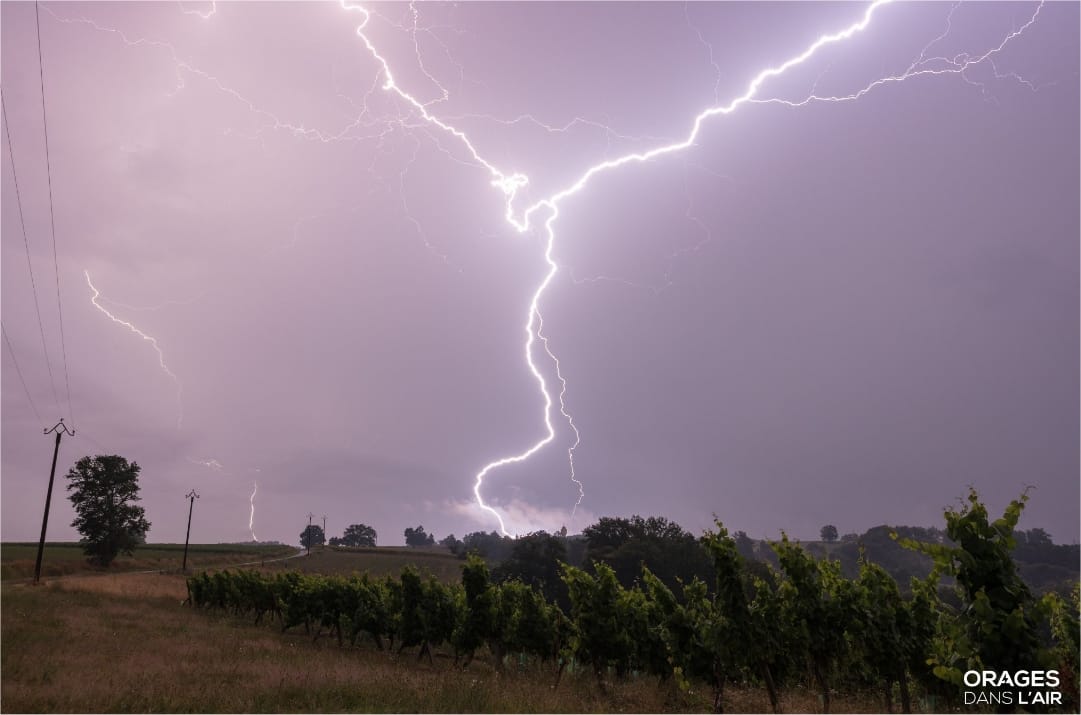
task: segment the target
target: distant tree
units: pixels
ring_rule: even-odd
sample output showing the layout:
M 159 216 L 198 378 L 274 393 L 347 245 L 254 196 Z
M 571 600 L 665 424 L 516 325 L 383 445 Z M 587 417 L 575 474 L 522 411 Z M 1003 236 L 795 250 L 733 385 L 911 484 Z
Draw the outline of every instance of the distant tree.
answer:
M 328 544 L 333 547 L 336 546 L 340 546 L 344 545 L 342 537 L 330 537 Z
M 139 501 L 138 477 L 141 467 L 135 462 L 130 462 L 118 455 L 83 456 L 67 473 L 68 489 L 77 516 L 72 524 L 82 536 L 80 542 L 86 555 L 101 566 L 108 566 L 119 553 L 131 554 L 136 546 L 145 542 L 145 536 L 150 527 L 143 508 L 132 503 Z
M 821 528 L 820 533 L 821 540 L 830 543 L 836 542 L 838 538 L 838 529 L 833 524 L 827 524 Z
M 494 570 L 493 577 L 499 582 L 516 579 L 541 591 L 548 600 L 557 602 L 565 609 L 569 609 L 570 604 L 566 595 L 566 588 L 560 576 L 561 565 L 566 559 L 566 549 L 561 539 L 541 530 L 516 539 L 510 556 Z
M 752 560 L 755 558 L 755 542 L 743 531 L 736 531 L 733 535 L 737 552 L 743 559 Z
M 713 565 L 708 554 L 695 537 L 677 524 L 662 517 L 645 518 L 636 515 L 630 518 L 603 517 L 596 523 L 582 530 L 586 541 L 585 562 L 605 562 L 611 567 L 620 583 L 629 588 L 638 577 L 643 563 L 670 589 L 679 589 L 680 581 L 688 583 L 695 577 L 709 584 L 714 580 Z
M 1025 541 L 1031 545 L 1051 545 L 1053 542 L 1050 534 L 1041 528 L 1033 528 L 1025 532 L 1026 537 Z
M 355 547 L 376 547 L 377 533 L 375 529 L 365 524 L 352 524 L 346 528 L 340 541 L 341 545 Z
M 464 553 L 476 553 L 490 563 L 500 562 L 508 557 L 513 548 L 514 542 L 512 538 L 500 535 L 497 531 L 487 532 L 478 531 L 469 533 L 462 538 Z
M 439 544 L 446 547 L 452 554 L 459 555 L 464 555 L 464 546 L 463 542 L 455 537 L 454 534 L 450 534 L 439 542 Z
M 420 525 L 414 528 L 408 527 L 404 530 L 405 541 L 407 546 L 417 547 L 424 546 L 430 546 L 435 544 L 435 540 L 434 535 L 429 534 L 425 531 L 423 526 Z
M 859 540 L 859 534 L 853 532 L 847 533 L 841 536 L 840 539 L 842 543 L 857 543 Z
M 313 524 L 305 527 L 300 535 L 301 545 L 307 548 L 317 545 L 322 545 L 326 543 L 325 535 L 322 528 L 317 525 Z

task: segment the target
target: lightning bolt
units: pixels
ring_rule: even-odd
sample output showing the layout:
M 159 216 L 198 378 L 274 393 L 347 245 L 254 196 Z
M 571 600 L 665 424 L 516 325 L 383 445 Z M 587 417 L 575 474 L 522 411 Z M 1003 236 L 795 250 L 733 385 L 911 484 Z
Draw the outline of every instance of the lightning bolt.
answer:
M 210 9 L 205 11 L 185 8 L 186 2 L 180 1 L 178 3 L 182 13 L 186 15 L 192 15 L 200 17 L 203 20 L 208 20 L 217 13 L 217 4 L 216 0 L 213 0 L 210 4 Z
M 202 460 L 190 457 L 186 457 L 188 461 L 194 464 L 206 467 L 214 471 L 221 471 L 225 468 L 218 460 L 213 458 Z
M 215 77 L 179 57 L 171 44 L 153 40 L 132 40 L 116 29 L 102 27 L 84 18 L 55 18 L 59 21 L 85 23 L 100 31 L 114 33 L 127 44 L 160 47 L 168 50 L 177 69 L 178 91 L 184 87 L 184 72 L 201 78 L 220 91 L 231 96 L 270 123 L 260 128 L 290 132 L 295 137 L 323 142 L 378 140 L 380 145 L 395 128 L 424 130 L 439 150 L 454 161 L 481 167 L 505 199 L 503 218 L 520 234 L 539 229 L 545 248 L 544 255 L 548 269 L 530 299 L 524 327 L 526 364 L 538 385 L 544 404 L 545 435 L 523 452 L 490 462 L 473 477 L 477 505 L 497 519 L 503 534 L 508 534 L 501 514 L 482 499 L 481 490 L 488 474 L 501 467 L 525 461 L 556 438 L 551 415 L 555 403 L 543 374 L 533 358 L 538 340 L 552 365 L 561 387 L 558 397 L 560 412 L 575 436 L 567 452 L 572 480 L 579 488 L 575 510 L 584 498 L 584 487 L 575 474 L 574 453 L 582 438 L 566 405 L 567 384 L 561 365 L 543 330 L 540 301 L 560 268 L 552 257 L 556 235 L 554 227 L 563 201 L 583 192 L 595 176 L 632 164 L 641 164 L 693 148 L 707 120 L 730 114 L 746 104 L 779 104 L 795 108 L 815 102 L 852 102 L 880 87 L 919 77 L 955 75 L 986 94 L 986 86 L 969 75 L 970 70 L 985 63 L 992 68 L 994 79 L 1012 79 L 1034 91 L 1039 87 L 1016 73 L 999 71 L 994 57 L 1035 22 L 1044 4 L 1041 0 L 1028 21 L 1005 36 L 998 45 L 980 54 L 959 53 L 953 56 L 929 56 L 932 47 L 950 34 L 956 2 L 951 9 L 943 32 L 925 45 L 918 58 L 899 74 L 882 77 L 847 95 L 818 95 L 815 86 L 802 100 L 759 96 L 764 83 L 805 63 L 826 46 L 840 43 L 865 30 L 881 7 L 893 0 L 876 0 L 867 6 L 859 20 L 834 33 L 821 36 L 800 53 L 755 75 L 743 93 L 722 105 L 714 85 L 714 104 L 695 115 L 685 138 L 679 141 L 659 140 L 652 149 L 624 154 L 590 166 L 570 185 L 521 209 L 518 205 L 519 191 L 529 183 L 528 175 L 517 171 L 504 171 L 484 158 L 468 134 L 450 122 L 458 119 L 478 117 L 510 125 L 527 120 L 551 133 L 565 131 L 578 124 L 604 129 L 610 139 L 650 139 L 625 137 L 598 123 L 576 118 L 562 127 L 545 124 L 528 115 L 505 121 L 484 115 L 435 116 L 429 109 L 447 100 L 448 91 L 423 64 L 417 33 L 428 33 L 450 53 L 430 28 L 421 28 L 416 4 L 410 3 L 408 11 L 411 21 L 399 25 L 351 0 L 339 0 L 343 10 L 363 16 L 355 32 L 380 68 L 360 107 L 345 97 L 359 112 L 353 120 L 337 131 L 323 131 L 279 119 Z M 424 103 L 399 86 L 388 62 L 368 36 L 366 30 L 373 14 L 410 35 L 422 74 L 437 88 L 439 96 Z M 381 121 L 370 119 L 368 103 L 382 78 L 381 88 L 405 102 L 397 117 Z M 709 53 L 717 81 L 721 76 L 712 48 L 691 21 L 684 8 L 684 19 Z M 155 341 L 94 303 L 100 310 L 152 342 L 163 368 L 177 382 L 179 399 L 179 380 L 165 367 L 164 358 Z M 674 255 L 696 250 L 711 238 L 708 228 L 692 214 L 692 206 L 688 200 L 687 219 L 698 224 L 706 236 L 702 243 Z M 463 149 L 455 152 L 440 144 L 439 133 L 452 139 Z M 180 9 L 208 20 L 217 10 L 214 3 L 209 13 Z M 432 249 L 419 225 L 415 227 L 428 248 Z M 671 284 L 670 272 L 664 277 Z
M 900 74 L 877 79 L 852 94 L 836 96 L 818 96 L 814 90 L 804 99 L 797 101 L 774 98 L 759 99 L 758 94 L 766 82 L 806 62 L 824 47 L 842 42 L 865 30 L 877 12 L 893 0 L 876 0 L 867 7 L 859 20 L 836 32 L 821 36 L 800 53 L 755 75 L 743 93 L 725 104 L 718 102 L 694 116 L 690 130 L 683 140 L 660 145 L 646 151 L 628 153 L 590 166 L 570 185 L 528 206 L 520 214 L 514 210 L 520 188 L 528 184 L 528 176 L 519 172 L 504 172 L 483 158 L 470 138 L 461 130 L 430 113 L 428 107 L 398 85 L 388 63 L 365 32 L 372 13 L 361 6 L 341 0 L 343 10 L 361 13 L 363 19 L 355 32 L 382 69 L 383 90 L 392 92 L 409 105 L 423 121 L 458 139 L 473 161 L 489 173 L 492 185 L 501 190 L 505 198 L 504 218 L 521 234 L 532 229 L 534 216 L 546 215 L 543 224 L 545 247 L 544 256 L 548 269 L 530 300 L 525 323 L 525 356 L 527 365 L 539 386 L 544 405 L 545 436 L 523 452 L 495 460 L 484 466 L 475 476 L 473 492 L 478 506 L 496 517 L 503 535 L 509 535 L 501 514 L 484 501 L 481 492 L 485 479 L 493 470 L 526 460 L 556 438 L 551 418 L 553 402 L 546 380 L 533 359 L 534 341 L 539 338 L 554 366 L 562 387 L 559 398 L 561 412 L 574 431 L 575 443 L 568 451 L 572 478 L 579 487 L 578 505 L 584 495 L 581 483 L 574 475 L 573 457 L 581 437 L 565 405 L 566 384 L 559 361 L 542 332 L 543 322 L 539 308 L 540 300 L 560 268 L 552 257 L 556 236 L 554 227 L 562 201 L 581 193 L 596 176 L 632 164 L 640 164 L 693 147 L 707 120 L 732 113 L 748 103 L 778 103 L 797 108 L 812 102 L 854 101 L 881 86 L 918 77 L 955 74 L 972 83 L 966 74 L 969 69 L 986 61 L 994 67 L 992 57 L 1035 22 L 1043 5 L 1042 0 L 1029 21 L 1006 36 L 999 45 L 981 55 L 926 58 L 929 48 L 948 33 L 952 10 L 944 33 L 924 47 L 919 58 Z M 1009 77 L 994 69 L 996 78 Z M 1015 79 L 1029 84 L 1015 74 Z M 699 33 L 699 40 L 708 45 Z
M 249 529 L 251 533 L 253 541 L 258 541 L 258 540 L 253 528 L 255 507 L 254 504 L 254 499 L 257 493 L 258 487 L 257 482 L 253 482 L 254 488 L 250 498 L 250 502 L 251 508 L 249 522 Z
M 131 323 L 116 316 L 98 302 L 100 291 L 93 285 L 88 270 L 83 270 L 87 283 L 93 294 L 91 298 L 91 303 L 112 321 L 125 327 L 152 345 L 158 356 L 160 368 L 172 379 L 176 386 L 178 411 L 177 422 L 177 429 L 181 427 L 183 418 L 182 385 L 178 377 L 166 364 L 163 351 L 159 345 L 157 339 L 147 334 Z

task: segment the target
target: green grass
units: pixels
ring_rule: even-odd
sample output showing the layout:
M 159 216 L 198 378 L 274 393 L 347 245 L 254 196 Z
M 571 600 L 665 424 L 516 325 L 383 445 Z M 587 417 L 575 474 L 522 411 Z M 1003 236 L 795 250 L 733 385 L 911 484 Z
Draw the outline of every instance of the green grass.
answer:
M 89 564 L 80 546 L 71 542 L 47 542 L 43 553 L 42 572 L 43 577 L 54 577 L 84 574 L 148 570 L 175 570 L 180 568 L 183 560 L 184 544 L 147 544 L 135 550 L 132 556 L 121 555 L 106 569 Z M 295 549 L 289 546 L 249 544 L 191 544 L 188 551 L 188 569 L 195 569 L 274 558 L 294 553 Z M 32 578 L 38 544 L 27 542 L 7 542 L 0 545 L 0 580 Z

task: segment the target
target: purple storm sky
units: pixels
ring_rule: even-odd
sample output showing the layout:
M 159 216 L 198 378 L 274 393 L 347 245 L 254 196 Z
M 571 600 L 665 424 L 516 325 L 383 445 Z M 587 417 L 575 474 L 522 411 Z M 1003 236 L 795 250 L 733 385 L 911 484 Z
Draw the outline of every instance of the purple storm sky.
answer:
M 2 3 L 2 86 L 55 394 L 43 355 L 8 149 L 3 150 L 2 319 L 37 415 L 5 346 L 2 367 L 2 539 L 37 538 L 53 442 L 41 433 L 62 415 L 78 432 L 61 446 L 48 538 L 75 539 L 63 475 L 84 454 L 117 453 L 138 461 L 151 541 L 183 540 L 188 489 L 198 490 L 192 541 L 247 541 L 254 482 L 255 536 L 295 543 L 311 511 L 335 536 L 350 522 L 373 524 L 385 544 L 401 544 L 403 528 L 421 523 L 438 537 L 499 527 L 473 500 L 474 475 L 488 462 L 525 451 L 545 435 L 543 398 L 524 358 L 528 305 L 547 271 L 542 211 L 524 234 L 504 220 L 506 198 L 460 140 L 383 86 L 384 71 L 356 31 L 364 16 L 334 3 L 41 3 L 39 10 L 70 403 L 65 385 L 48 208 L 34 4 Z M 754 537 L 815 537 L 824 523 L 849 533 L 882 523 L 941 526 L 941 511 L 974 484 L 996 512 L 1027 485 L 1036 486 L 1022 526 L 1047 528 L 1058 541 L 1076 541 L 1079 527 L 1079 7 L 1078 3 L 902 3 L 877 8 L 868 27 L 760 85 L 757 102 L 705 120 L 692 147 L 596 175 L 583 190 L 560 201 L 552 256 L 561 268 L 539 300 L 545 334 L 567 382 L 566 404 L 582 437 L 573 459 L 586 496 L 579 507 L 566 456 L 575 436 L 554 404 L 555 439 L 530 459 L 489 473 L 481 491 L 514 532 L 583 528 L 601 515 L 664 514 L 697 533 L 717 516 Z M 363 33 L 393 69 L 394 81 L 441 121 L 465 133 L 485 162 L 530 178 L 513 205 L 517 211 L 572 184 L 593 164 L 686 139 L 699 112 L 743 95 L 753 77 L 864 17 L 866 3 L 679 3 L 375 4 Z M 533 355 L 554 399 L 560 391 L 555 367 L 538 342 Z M 94 306 L 90 275 L 101 307 L 154 338 L 163 353 Z M 874 85 L 854 101 L 801 100 L 847 96 Z M 949 70 L 1002 47 L 962 73 Z M 921 75 L 876 84 L 914 67 Z

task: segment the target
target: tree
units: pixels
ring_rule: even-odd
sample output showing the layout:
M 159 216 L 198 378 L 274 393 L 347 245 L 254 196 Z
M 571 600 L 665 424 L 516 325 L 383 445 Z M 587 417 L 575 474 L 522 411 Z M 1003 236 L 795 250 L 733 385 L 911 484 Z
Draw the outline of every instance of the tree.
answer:
M 1034 528 L 1027 531 L 1025 535 L 1025 539 L 1026 543 L 1036 545 L 1050 545 L 1053 543 L 1050 535 L 1043 528 Z
M 505 560 L 513 550 L 514 542 L 513 538 L 502 536 L 498 532 L 493 531 L 489 533 L 481 532 L 472 532 L 465 535 L 462 540 L 462 548 L 464 553 L 476 553 L 490 563 L 496 563 Z
M 404 534 L 407 546 L 417 547 L 422 546 L 431 546 L 435 544 L 435 540 L 434 535 L 427 534 L 421 524 L 414 528 L 408 527 L 404 530 Z
M 830 543 L 836 542 L 838 538 L 838 529 L 833 524 L 827 524 L 821 528 L 820 533 L 821 540 Z
M 696 577 L 707 583 L 713 582 L 713 566 L 707 553 L 692 534 L 685 531 L 677 524 L 662 517 L 645 518 L 636 515 L 628 519 L 605 517 L 582 531 L 586 541 L 585 562 L 603 562 L 611 566 L 621 584 L 628 588 L 638 578 L 643 562 L 669 589 L 677 589 L 680 581 L 688 582 Z
M 352 524 L 346 528 L 340 541 L 340 545 L 355 547 L 376 547 L 377 533 L 375 529 L 365 524 Z
M 145 518 L 143 508 L 132 503 L 139 501 L 138 486 L 139 465 L 117 455 L 97 455 L 80 459 L 67 475 L 69 496 L 77 515 L 72 524 L 82 536 L 80 542 L 86 555 L 101 566 L 108 566 L 119 553 L 131 554 L 136 546 L 143 543 L 150 524 Z
M 569 608 L 565 587 L 561 578 L 561 564 L 566 561 L 566 550 L 562 540 L 543 531 L 538 531 L 519 538 L 515 542 L 510 556 L 495 569 L 495 580 L 501 582 L 516 579 L 527 585 L 540 590 L 548 600 L 556 602 L 562 607 Z
M 449 534 L 448 536 L 438 542 L 441 545 L 447 548 L 452 554 L 464 556 L 464 545 L 462 541 L 456 538 L 454 534 Z
M 300 536 L 300 541 L 301 545 L 309 549 L 313 546 L 318 545 L 323 545 L 326 541 L 323 529 L 319 526 L 313 524 L 305 527 Z

